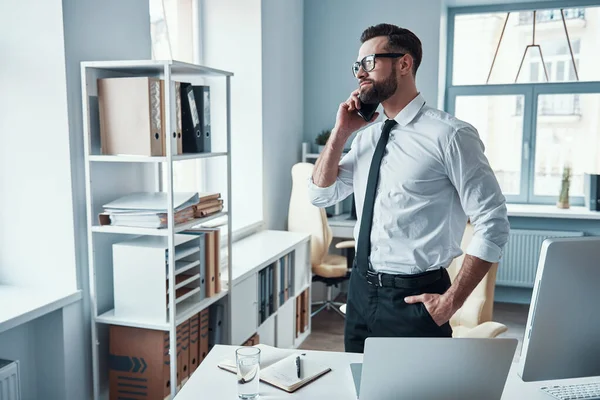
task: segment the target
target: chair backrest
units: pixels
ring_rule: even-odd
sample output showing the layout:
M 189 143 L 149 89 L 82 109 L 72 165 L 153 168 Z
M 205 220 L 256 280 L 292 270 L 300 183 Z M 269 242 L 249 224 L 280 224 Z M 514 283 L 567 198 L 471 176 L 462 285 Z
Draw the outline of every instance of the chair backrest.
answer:
M 452 318 L 451 325 L 458 324 L 473 327 L 482 323 L 492 320 L 496 277 L 498 264 L 494 263 L 489 271 L 475 288 L 463 305 Z M 472 239 L 474 233 L 473 226 L 468 222 L 461 242 L 462 255 L 454 259 L 447 271 L 453 283 L 462 265 L 466 250 Z
M 327 221 L 326 213 L 324 209 L 316 207 L 310 202 L 308 192 L 308 179 L 311 175 L 313 171 L 314 165 L 310 163 L 298 163 L 293 166 L 291 171 L 292 179 L 292 187 L 288 215 L 288 231 L 301 232 L 311 234 L 311 266 L 319 265 L 327 254 L 332 240 L 332 233 Z

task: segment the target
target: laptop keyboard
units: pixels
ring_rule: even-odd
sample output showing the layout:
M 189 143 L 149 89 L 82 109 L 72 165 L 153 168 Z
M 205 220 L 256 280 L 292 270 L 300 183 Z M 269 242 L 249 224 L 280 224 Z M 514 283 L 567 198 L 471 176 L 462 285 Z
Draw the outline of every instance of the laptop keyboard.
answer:
M 559 385 L 544 387 L 540 388 L 543 392 L 558 400 L 600 400 L 600 381 L 595 383 L 567 385 Z

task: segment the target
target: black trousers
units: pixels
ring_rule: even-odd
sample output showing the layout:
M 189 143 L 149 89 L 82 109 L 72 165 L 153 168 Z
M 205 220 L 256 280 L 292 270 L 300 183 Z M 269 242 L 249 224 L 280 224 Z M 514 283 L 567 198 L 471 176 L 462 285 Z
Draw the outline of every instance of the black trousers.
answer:
M 415 289 L 409 289 L 393 287 L 381 287 L 368 283 L 366 277 L 360 273 L 355 263 L 351 274 L 348 293 L 345 326 L 345 352 L 364 353 L 364 343 L 367 337 L 452 337 L 452 330 L 448 322 L 439 327 L 428 312 L 423 303 L 409 304 L 404 301 L 405 296 L 418 295 L 424 293 L 432 293 L 443 294 L 452 284 L 445 268 L 441 278 L 431 284 Z

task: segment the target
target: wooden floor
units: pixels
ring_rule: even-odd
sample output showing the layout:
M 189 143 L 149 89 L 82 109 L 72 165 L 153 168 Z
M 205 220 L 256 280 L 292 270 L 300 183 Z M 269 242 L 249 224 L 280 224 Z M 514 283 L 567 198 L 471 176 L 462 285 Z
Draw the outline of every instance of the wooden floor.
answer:
M 344 338 L 343 334 L 344 326 L 344 319 L 338 314 L 333 311 L 323 311 L 312 319 L 312 332 L 300 348 L 309 350 L 344 351 Z M 502 303 L 495 303 L 493 320 L 504 324 L 508 327 L 508 331 L 499 336 L 502 337 L 513 337 L 518 339 L 519 343 L 515 352 L 515 360 L 516 362 L 519 358 L 528 315 L 529 306 L 516 304 Z

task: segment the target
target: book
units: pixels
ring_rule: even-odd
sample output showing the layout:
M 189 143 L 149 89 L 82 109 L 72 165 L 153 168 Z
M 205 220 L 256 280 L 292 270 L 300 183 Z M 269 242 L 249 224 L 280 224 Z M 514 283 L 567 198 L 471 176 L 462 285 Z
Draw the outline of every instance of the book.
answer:
M 104 209 L 103 213 L 99 214 L 99 219 L 100 225 L 126 226 L 145 228 L 166 228 L 168 216 L 167 211 L 167 193 L 161 192 L 140 192 L 121 197 L 113 201 L 103 205 Z M 175 225 L 194 219 L 194 206 L 200 201 L 198 193 L 189 192 L 181 193 L 176 192 L 173 196 L 174 218 Z
M 164 192 L 139 192 L 121 197 L 113 201 L 103 205 L 104 208 L 107 213 L 121 213 L 136 214 L 142 212 L 147 212 L 166 213 L 168 208 L 167 203 L 168 194 Z M 200 202 L 202 197 L 196 192 L 175 192 L 173 195 L 173 202 L 174 210 L 179 211 Z
M 278 388 L 289 393 L 293 392 L 312 382 L 331 371 L 331 368 L 325 366 L 311 358 L 310 354 L 303 353 L 292 350 L 279 349 L 274 347 L 263 344 L 259 344 L 255 346 L 261 350 L 260 359 L 260 369 L 259 376 L 261 381 Z M 220 369 L 234 373 L 238 373 L 235 361 L 227 359 L 220 362 L 218 365 Z M 296 360 L 299 356 L 300 363 L 300 377 L 298 377 Z

